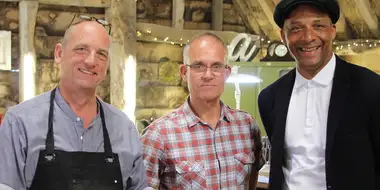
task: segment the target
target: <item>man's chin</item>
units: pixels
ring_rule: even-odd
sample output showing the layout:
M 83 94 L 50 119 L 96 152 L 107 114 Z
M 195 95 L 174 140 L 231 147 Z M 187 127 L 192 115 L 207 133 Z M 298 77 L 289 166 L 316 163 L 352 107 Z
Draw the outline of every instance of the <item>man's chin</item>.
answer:
M 220 95 L 210 94 L 204 94 L 206 95 L 202 95 L 201 98 L 203 101 L 208 101 L 206 102 L 214 101 L 218 101 L 220 97 Z

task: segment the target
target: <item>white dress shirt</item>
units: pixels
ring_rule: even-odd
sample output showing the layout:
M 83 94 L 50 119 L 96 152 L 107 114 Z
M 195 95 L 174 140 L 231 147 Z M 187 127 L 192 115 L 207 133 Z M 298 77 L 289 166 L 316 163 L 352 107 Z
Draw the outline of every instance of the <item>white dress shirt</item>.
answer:
M 325 150 L 327 130 L 327 118 L 333 79 L 336 62 L 334 54 L 328 63 L 313 79 L 309 80 L 305 79 L 297 70 L 295 81 L 288 110 L 285 134 L 286 165 L 282 167 L 284 175 L 284 190 L 326 190 L 325 157 Z

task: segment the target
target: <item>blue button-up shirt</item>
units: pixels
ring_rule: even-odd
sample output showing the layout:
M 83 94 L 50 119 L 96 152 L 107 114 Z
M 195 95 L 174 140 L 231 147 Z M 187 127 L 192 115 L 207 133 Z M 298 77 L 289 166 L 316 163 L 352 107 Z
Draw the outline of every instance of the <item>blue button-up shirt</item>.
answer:
M 48 127 L 48 120 L 50 91 L 38 96 L 30 100 L 25 101 L 8 110 L 0 127 L 0 187 L 10 187 L 17 190 L 24 189 L 30 187 L 35 173 L 40 150 L 45 149 L 45 143 Z M 118 154 L 122 173 L 124 189 L 128 178 L 131 178 L 132 186 L 130 189 L 137 190 L 147 188 L 146 172 L 142 160 L 141 146 L 138 133 L 134 125 L 123 112 L 106 103 L 101 102 L 104 110 L 106 125 L 110 138 L 113 152 Z M 102 124 L 99 113 L 88 128 L 84 128 L 83 119 L 78 117 L 72 110 L 57 89 L 54 105 L 54 118 L 53 122 L 55 146 L 56 149 L 67 151 L 104 152 Z

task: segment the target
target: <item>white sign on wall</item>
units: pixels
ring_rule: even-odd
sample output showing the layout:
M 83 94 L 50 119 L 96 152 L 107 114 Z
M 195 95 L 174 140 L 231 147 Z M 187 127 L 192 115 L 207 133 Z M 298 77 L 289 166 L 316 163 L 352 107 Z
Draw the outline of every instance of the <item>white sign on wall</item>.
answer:
M 11 31 L 4 31 L 0 30 L 0 70 L 11 70 L 11 60 L 12 62 L 11 55 Z
M 228 47 L 228 57 L 229 61 L 235 62 L 239 61 L 240 62 L 247 62 L 251 61 L 256 57 L 260 50 L 260 38 L 257 36 L 252 35 L 244 33 L 240 33 L 240 34 L 233 38 Z

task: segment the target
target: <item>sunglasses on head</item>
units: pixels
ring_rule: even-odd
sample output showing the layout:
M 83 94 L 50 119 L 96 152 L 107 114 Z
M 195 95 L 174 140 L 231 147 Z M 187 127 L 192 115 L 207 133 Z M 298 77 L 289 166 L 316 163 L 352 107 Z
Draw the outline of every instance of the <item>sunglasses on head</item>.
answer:
M 102 19 L 97 19 L 97 18 L 86 15 L 80 14 L 76 14 L 73 18 L 69 25 L 69 27 L 73 25 L 79 24 L 80 22 L 87 21 L 95 21 L 102 25 L 108 32 L 109 36 L 111 33 L 111 24 L 108 22 Z

